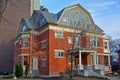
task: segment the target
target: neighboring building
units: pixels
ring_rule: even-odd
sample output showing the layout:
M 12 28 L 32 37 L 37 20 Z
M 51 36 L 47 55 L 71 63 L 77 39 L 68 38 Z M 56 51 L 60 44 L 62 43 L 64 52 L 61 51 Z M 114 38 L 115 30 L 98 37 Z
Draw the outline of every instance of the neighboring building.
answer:
M 39 10 L 39 6 L 40 6 L 39 0 L 34 0 L 34 1 L 36 2 L 32 2 L 33 0 L 11 0 L 9 1 L 8 1 L 6 9 L 3 15 L 2 22 L 1 20 L 0 27 L 0 70 L 4 70 L 9 72 L 13 72 L 13 65 L 14 49 L 14 44 L 13 40 L 16 36 L 18 34 L 19 26 L 21 18 L 26 17 L 26 18 L 30 18 L 30 16 L 32 13 L 33 9 L 35 10 Z M 36 5 L 38 6 L 33 6 Z
M 73 56 L 73 60 L 72 65 L 73 63 L 73 68 L 77 73 L 78 74 L 82 75 L 89 76 L 95 75 L 96 76 L 100 74 L 103 75 L 107 73 L 111 72 L 110 57 L 109 44 L 108 45 L 109 39 L 103 36 L 105 35 L 103 30 L 98 27 L 94 22 L 89 12 L 86 10 L 80 5 L 76 4 L 65 8 L 56 14 L 48 12 L 47 13 L 48 9 L 38 10 L 34 11 L 32 16 L 30 19 L 24 18 L 21 21 L 21 22 L 19 30 L 17 38 L 16 36 L 15 47 L 15 57 L 14 64 L 19 63 L 23 65 L 24 68 L 27 62 L 30 64 L 30 72 L 35 73 L 36 71 L 43 75 L 58 75 L 62 73 L 68 73 L 70 69 L 71 60 L 70 55 L 72 54 Z M 41 52 L 47 56 L 45 58 L 39 55 L 39 58 L 33 57 L 32 61 L 30 55 L 37 55 L 41 54 Z
M 120 45 L 119 43 L 119 48 L 116 52 L 118 53 L 118 66 L 120 66 Z

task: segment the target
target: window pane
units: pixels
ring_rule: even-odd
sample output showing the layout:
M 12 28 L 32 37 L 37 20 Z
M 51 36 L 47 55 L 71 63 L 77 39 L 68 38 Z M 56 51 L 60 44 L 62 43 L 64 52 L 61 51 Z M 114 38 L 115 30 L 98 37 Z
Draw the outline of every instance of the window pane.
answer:
M 101 63 L 100 59 L 100 55 L 96 55 L 96 63 L 99 64 Z
M 75 46 L 79 47 L 80 45 L 80 41 L 79 37 L 75 37 Z
M 81 24 L 79 20 L 78 22 L 78 26 L 82 25 Z
M 96 46 L 96 40 L 95 36 L 93 40 L 94 46 Z
M 108 43 L 106 42 L 104 42 L 104 48 L 107 49 L 108 49 Z
M 105 65 L 108 65 L 108 56 L 104 56 L 104 61 Z
M 100 47 L 100 38 L 96 38 L 97 43 L 97 47 Z
M 45 40 L 43 41 L 42 42 L 42 48 L 46 48 L 47 46 L 47 41 Z
M 27 65 L 28 57 L 29 56 L 24 56 L 24 65 Z
M 46 59 L 42 59 L 41 61 L 41 65 L 42 67 L 46 67 L 47 65 L 47 60 Z
M 67 24 L 67 19 L 65 18 L 62 19 L 62 24 Z
M 64 57 L 64 51 L 55 51 L 55 56 L 56 58 L 63 57 Z
M 28 47 L 28 38 L 24 38 L 24 47 Z
M 55 32 L 55 37 L 58 38 L 63 38 L 64 37 L 64 33 L 62 32 Z
M 90 37 L 90 45 L 93 46 L 93 37 Z
M 91 55 L 91 64 L 94 64 L 94 55 Z
M 73 42 L 71 37 L 68 38 L 68 43 L 70 44 L 74 43 Z
M 86 29 L 90 29 L 90 25 L 91 27 L 90 23 L 86 23 Z

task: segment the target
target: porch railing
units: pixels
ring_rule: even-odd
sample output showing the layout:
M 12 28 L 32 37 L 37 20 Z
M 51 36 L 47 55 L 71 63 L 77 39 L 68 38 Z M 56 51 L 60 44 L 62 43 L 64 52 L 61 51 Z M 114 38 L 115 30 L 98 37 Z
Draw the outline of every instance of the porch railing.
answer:
M 78 65 L 76 68 L 76 69 L 81 70 L 104 70 L 105 68 L 105 66 L 103 65 Z

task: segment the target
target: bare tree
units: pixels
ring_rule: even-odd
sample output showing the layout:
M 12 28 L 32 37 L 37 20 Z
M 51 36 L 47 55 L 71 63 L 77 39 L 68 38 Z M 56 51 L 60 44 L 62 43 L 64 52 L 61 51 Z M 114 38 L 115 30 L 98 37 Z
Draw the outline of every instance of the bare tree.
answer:
M 8 0 L 0 0 L 0 23 L 1 21 L 2 16 L 3 18 L 3 14 L 6 8 Z

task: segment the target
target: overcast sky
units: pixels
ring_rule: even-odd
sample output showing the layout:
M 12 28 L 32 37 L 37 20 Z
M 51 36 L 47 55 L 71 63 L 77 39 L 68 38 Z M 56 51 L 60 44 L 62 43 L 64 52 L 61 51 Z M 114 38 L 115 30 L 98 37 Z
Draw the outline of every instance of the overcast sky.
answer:
M 58 12 L 65 7 L 75 4 L 79 3 L 81 5 L 87 10 L 88 10 L 93 18 L 93 19 L 95 23 L 96 24 L 101 28 L 103 29 L 106 34 L 111 36 L 114 39 L 120 39 L 120 0 L 40 0 L 40 5 L 41 5 L 49 9 L 49 12 L 56 13 Z

